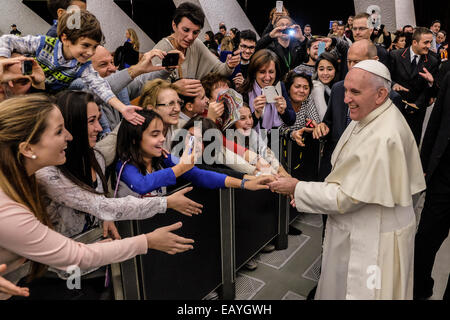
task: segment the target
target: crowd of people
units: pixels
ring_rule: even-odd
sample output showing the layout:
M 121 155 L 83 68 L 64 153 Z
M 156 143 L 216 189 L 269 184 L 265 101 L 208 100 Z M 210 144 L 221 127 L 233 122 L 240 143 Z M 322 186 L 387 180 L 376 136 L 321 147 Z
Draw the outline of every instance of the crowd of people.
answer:
M 204 41 L 198 38 L 206 20 L 201 8 L 189 2 L 178 5 L 172 18 L 172 33 L 158 42 L 151 51 L 141 53 L 136 30 L 126 29 L 126 43 L 112 52 L 103 47 L 104 37 L 98 19 L 86 9 L 86 0 L 48 0 L 48 7 L 55 20 L 47 35 L 21 36 L 16 32 L 0 37 L 0 295 L 0 299 L 30 299 L 75 298 L 66 286 L 69 266 L 78 266 L 82 271 L 83 290 L 77 293 L 81 299 L 112 298 L 111 286 L 104 286 L 109 264 L 121 262 L 154 248 L 172 255 L 195 249 L 195 240 L 181 237 L 172 232 L 183 227 L 180 222 L 157 229 L 149 233 L 122 239 L 114 221 L 147 219 L 171 209 L 188 216 L 202 214 L 202 204 L 190 200 L 187 194 L 193 187 L 268 190 L 289 196 L 296 210 L 327 216 L 323 242 L 322 273 L 316 290 L 310 294 L 317 299 L 427 299 L 433 294 L 432 270 L 435 256 L 449 232 L 450 154 L 449 104 L 448 41 L 439 21 L 433 21 L 429 28 L 407 25 L 391 34 L 383 25 L 374 29 L 366 12 L 349 17 L 346 24 L 336 20 L 327 35 L 315 35 L 309 24 L 302 27 L 293 20 L 286 8 L 271 10 L 268 23 L 260 38 L 253 30 L 228 29 L 222 22 L 217 33 L 206 31 Z M 308 151 L 305 136 L 321 143 L 320 166 L 313 181 L 299 181 L 279 162 L 276 140 L 280 135 Z M 95 228 L 101 227 L 106 241 L 84 244 L 73 239 Z M 219 98 L 225 93 L 242 98 L 235 119 L 229 104 Z M 416 217 L 412 197 L 427 191 L 421 218 Z M 167 188 L 177 184 L 177 177 L 190 182 L 194 186 L 169 194 Z M 368 285 L 368 268 L 375 266 L 381 271 L 373 286 Z M 426 109 L 434 104 L 429 123 L 422 137 Z M 71 16 L 78 16 L 81 25 L 73 29 Z M 245 264 L 250 271 L 258 267 L 254 259 Z M 175 53 L 177 62 L 167 65 L 166 58 Z M 269 243 L 262 251 L 271 252 L 276 247 Z M 302 231 L 290 227 L 291 235 Z M 449 284 L 443 299 L 449 299 Z

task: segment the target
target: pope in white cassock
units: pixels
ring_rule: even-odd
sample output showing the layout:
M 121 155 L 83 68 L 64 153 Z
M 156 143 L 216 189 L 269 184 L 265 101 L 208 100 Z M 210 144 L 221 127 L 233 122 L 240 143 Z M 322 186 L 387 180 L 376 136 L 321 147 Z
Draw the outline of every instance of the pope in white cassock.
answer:
M 413 299 L 413 273 L 414 239 L 416 227 L 416 219 L 412 204 L 412 196 L 426 188 L 418 150 L 412 133 L 403 116 L 389 98 L 391 83 L 390 73 L 383 64 L 375 60 L 364 60 L 355 65 L 349 72 L 344 80 L 345 94 L 345 103 L 349 104 L 351 122 L 341 137 L 332 156 L 332 171 L 324 182 L 301 182 L 293 178 L 280 178 L 270 184 L 271 190 L 281 193 L 295 195 L 293 204 L 301 212 L 328 214 L 324 239 L 321 275 L 316 292 L 315 299 Z

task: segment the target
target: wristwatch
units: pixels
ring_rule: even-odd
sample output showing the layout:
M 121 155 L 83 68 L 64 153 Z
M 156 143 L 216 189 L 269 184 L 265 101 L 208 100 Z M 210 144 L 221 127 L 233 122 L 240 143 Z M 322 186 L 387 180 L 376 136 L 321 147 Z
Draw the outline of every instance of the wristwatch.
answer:
M 241 182 L 241 189 L 245 189 L 245 187 L 244 186 L 246 181 L 249 181 L 249 179 L 247 179 L 243 178 Z

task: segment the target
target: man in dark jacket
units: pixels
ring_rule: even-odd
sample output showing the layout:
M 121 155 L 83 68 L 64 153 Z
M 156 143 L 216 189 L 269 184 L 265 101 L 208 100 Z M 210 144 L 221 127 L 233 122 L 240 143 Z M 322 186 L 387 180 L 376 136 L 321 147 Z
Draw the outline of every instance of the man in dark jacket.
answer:
M 424 137 L 421 151 L 422 165 L 424 170 L 427 187 L 424 206 L 415 240 L 414 285 L 414 299 L 425 299 L 432 296 L 434 282 L 431 276 L 436 254 L 444 241 L 448 237 L 450 226 L 450 111 L 450 72 L 448 72 L 444 79 L 431 115 Z M 450 300 L 450 277 L 449 279 L 443 300 Z
M 263 49 L 268 49 L 274 52 L 278 57 L 280 63 L 281 75 L 281 79 L 292 69 L 304 62 L 306 57 L 306 44 L 307 40 L 303 35 L 301 28 L 293 22 L 291 18 L 286 16 L 283 16 L 279 18 L 275 24 L 275 28 L 269 33 L 265 35 L 257 42 L 256 51 Z M 289 35 L 286 33 L 288 29 L 292 30 Z
M 417 27 L 413 35 L 412 45 L 406 49 L 394 50 L 390 52 L 391 75 L 393 82 L 393 89 L 398 92 L 407 103 L 405 117 L 415 137 L 417 144 L 419 144 L 421 136 L 423 123 L 426 113 L 426 109 L 430 104 L 430 99 L 436 95 L 436 85 L 434 80 L 437 79 L 438 69 L 438 61 L 429 51 L 432 40 L 432 34 L 430 30 L 422 27 Z

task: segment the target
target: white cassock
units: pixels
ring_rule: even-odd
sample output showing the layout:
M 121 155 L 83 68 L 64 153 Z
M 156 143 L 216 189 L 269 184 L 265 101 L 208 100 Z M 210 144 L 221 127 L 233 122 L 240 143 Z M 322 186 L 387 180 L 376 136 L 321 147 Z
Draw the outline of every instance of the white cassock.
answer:
M 343 134 L 332 155 L 332 171 L 324 182 L 298 182 L 295 191 L 295 199 L 297 211 L 313 213 L 328 214 L 323 249 L 322 268 L 315 299 L 412 299 L 413 285 L 413 263 L 416 220 L 412 204 L 412 195 L 425 189 L 425 183 L 419 155 L 415 140 L 405 119 L 389 98 L 385 103 L 373 111 L 360 121 L 352 121 Z

